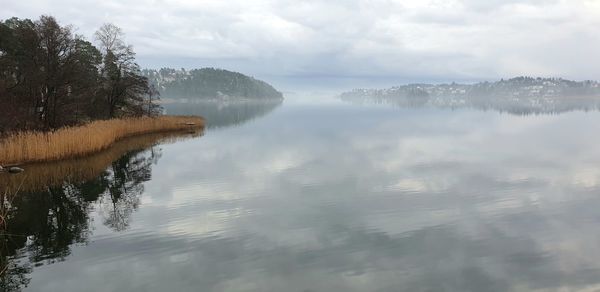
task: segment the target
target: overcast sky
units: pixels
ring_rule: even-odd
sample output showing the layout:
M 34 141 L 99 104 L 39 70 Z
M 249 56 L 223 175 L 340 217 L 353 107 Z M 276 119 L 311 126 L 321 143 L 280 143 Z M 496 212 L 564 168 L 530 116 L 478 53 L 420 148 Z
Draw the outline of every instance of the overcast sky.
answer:
M 279 0 L 126 0 L 31 0 L 23 1 L 1 0 L 0 17 L 36 18 L 43 14 L 53 15 L 63 24 L 73 24 L 79 33 L 91 40 L 93 32 L 103 23 L 112 22 L 124 29 L 128 43 L 133 44 L 142 67 L 158 68 L 163 66 L 190 68 L 212 66 L 225 68 L 264 78 L 292 77 L 297 78 L 353 77 L 419 81 L 459 81 L 504 78 L 518 75 L 559 76 L 575 79 L 600 79 L 600 0 L 531 0 L 527 1 L 505 0 L 416 0 L 406 1 L 384 0 L 329 0 L 325 1 Z

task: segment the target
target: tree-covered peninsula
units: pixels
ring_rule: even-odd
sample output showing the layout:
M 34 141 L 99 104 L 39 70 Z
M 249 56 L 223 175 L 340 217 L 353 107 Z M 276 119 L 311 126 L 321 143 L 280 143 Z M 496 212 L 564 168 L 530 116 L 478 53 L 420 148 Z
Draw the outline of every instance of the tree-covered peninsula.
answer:
M 146 69 L 142 71 L 143 76 L 147 78 L 152 85 L 156 88 L 163 97 L 178 99 L 183 98 L 193 100 L 226 99 L 251 99 L 255 100 L 282 99 L 283 95 L 268 83 L 240 73 L 221 69 L 209 68 L 195 69 L 191 70 L 181 69 L 162 68 L 158 70 Z
M 204 120 L 198 117 L 170 117 L 161 115 L 162 111 L 157 102 L 158 94 L 142 74 L 131 45 L 126 44 L 122 30 L 113 24 L 104 24 L 94 33 L 94 43 L 74 33 L 75 29 L 69 25 L 61 25 L 53 16 L 42 16 L 37 20 L 13 18 L 0 21 L 0 150 L 0 172 L 6 172 L 2 165 L 65 159 L 72 156 L 81 156 L 105 149 L 117 141 L 130 136 L 165 131 L 181 131 L 204 127 Z

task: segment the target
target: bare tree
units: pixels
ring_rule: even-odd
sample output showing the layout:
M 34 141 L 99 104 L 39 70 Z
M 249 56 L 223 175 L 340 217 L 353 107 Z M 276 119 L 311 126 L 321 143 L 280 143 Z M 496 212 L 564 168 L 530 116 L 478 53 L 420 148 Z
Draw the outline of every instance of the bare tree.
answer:
M 119 51 L 126 47 L 126 46 L 123 40 L 124 36 L 122 29 L 115 25 L 111 23 L 104 23 L 95 33 L 95 38 L 100 44 L 102 49 L 105 54 L 109 51 Z
M 104 51 L 104 60 L 101 71 L 102 79 L 102 89 L 105 99 L 106 109 L 106 115 L 111 118 L 123 115 L 143 115 L 144 97 L 149 91 L 147 78 L 141 76 L 139 65 L 135 61 L 135 54 L 131 45 L 126 45 L 123 39 L 124 34 L 120 28 L 112 24 L 104 24 L 95 34 L 96 39 L 100 44 Z
M 159 91 L 154 84 L 149 84 L 148 92 L 147 97 L 147 113 L 145 113 L 149 116 L 152 116 L 159 115 L 161 110 L 161 106 L 155 103 L 160 99 L 160 93 Z

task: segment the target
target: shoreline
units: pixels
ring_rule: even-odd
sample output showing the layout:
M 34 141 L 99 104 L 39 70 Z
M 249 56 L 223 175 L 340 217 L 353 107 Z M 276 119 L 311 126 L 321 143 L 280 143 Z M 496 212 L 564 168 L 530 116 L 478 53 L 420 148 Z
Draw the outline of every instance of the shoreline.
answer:
M 196 130 L 205 128 L 205 118 L 194 116 L 160 116 L 154 117 L 128 118 L 94 121 L 83 125 L 63 128 L 53 131 L 44 132 L 30 131 L 13 133 L 0 140 L 0 165 L 7 167 L 37 162 L 50 162 L 76 158 L 92 154 L 107 149 L 120 140 L 126 138 L 145 134 L 187 130 Z
M 18 190 L 28 192 L 41 190 L 47 187 L 53 187 L 61 185 L 66 181 L 70 183 L 81 183 L 96 177 L 103 171 L 107 169 L 112 163 L 124 155 L 131 152 L 148 150 L 156 145 L 161 145 L 174 143 L 201 136 L 204 134 L 203 129 L 195 129 L 191 131 L 186 130 L 142 134 L 124 138 L 114 143 L 108 148 L 82 156 L 53 161 L 33 162 L 19 165 L 26 170 L 22 175 L 12 175 L 7 172 L 0 174 L 0 195 L 4 190 L 14 191 Z

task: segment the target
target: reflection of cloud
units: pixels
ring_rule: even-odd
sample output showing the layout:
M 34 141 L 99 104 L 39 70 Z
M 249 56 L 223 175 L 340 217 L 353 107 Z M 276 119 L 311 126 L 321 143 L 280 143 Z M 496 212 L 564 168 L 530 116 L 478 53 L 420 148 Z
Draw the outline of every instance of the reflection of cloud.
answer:
M 597 287 L 600 276 L 599 253 L 596 169 L 600 162 L 600 151 L 592 134 L 600 130 L 599 114 L 573 113 L 539 119 L 469 111 L 413 110 L 401 111 L 382 108 L 362 108 L 343 106 L 281 108 L 279 113 L 238 128 L 210 132 L 200 139 L 162 146 L 163 155 L 144 188 L 152 203 L 139 207 L 129 233 L 99 238 L 64 262 L 34 273 L 31 288 L 47 285 L 49 291 L 79 286 L 82 280 L 94 287 L 104 287 L 108 290 L 249 291 L 339 291 L 479 291 L 580 289 Z M 507 124 L 522 130 L 510 130 Z
M 100 284 L 101 279 L 94 276 L 97 272 L 111 275 L 111 282 L 106 282 L 101 286 L 109 290 L 119 290 L 138 287 L 143 283 L 151 283 L 147 290 L 161 291 L 172 289 L 179 291 L 192 291 L 200 287 L 205 291 L 284 291 L 286 285 L 302 290 L 323 291 L 437 291 L 441 290 L 464 291 L 503 291 L 520 284 L 529 289 L 541 289 L 561 287 L 579 288 L 595 282 L 589 271 L 565 270 L 555 264 L 556 256 L 543 251 L 533 238 L 505 234 L 499 227 L 483 223 L 481 232 L 493 241 L 467 237 L 462 231 L 447 227 L 435 227 L 416 230 L 401 236 L 393 236 L 380 232 L 325 223 L 319 231 L 320 237 L 316 245 L 305 246 L 286 242 L 261 242 L 254 244 L 255 237 L 221 238 L 216 236 L 210 240 L 190 240 L 189 236 L 171 234 L 167 237 L 134 237 L 128 245 L 124 246 L 117 240 L 104 240 L 94 243 L 91 260 L 96 260 L 96 265 L 79 267 L 77 273 L 91 280 L 90 284 Z M 162 253 L 150 254 L 130 250 L 128 259 L 114 258 L 113 251 L 127 251 L 127 246 L 136 246 Z M 48 291 L 58 290 L 62 286 L 54 286 L 56 282 L 48 282 Z M 68 290 L 71 286 L 62 287 Z
M 397 182 L 387 187 L 386 186 L 386 190 L 391 191 L 395 191 L 395 190 L 403 192 L 407 192 L 420 193 L 427 191 L 428 191 L 428 188 L 424 181 L 420 180 L 410 179 L 401 179 Z

